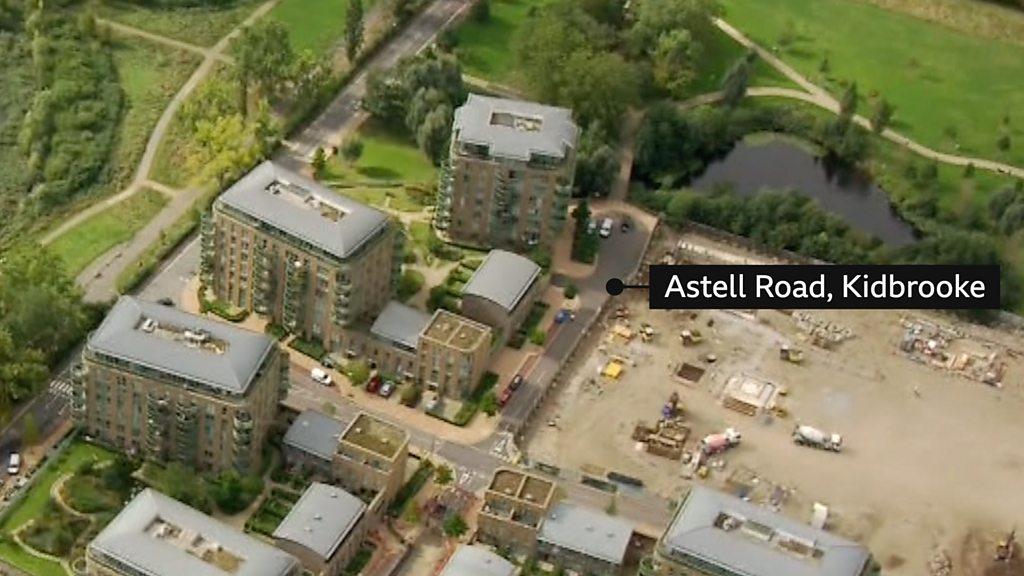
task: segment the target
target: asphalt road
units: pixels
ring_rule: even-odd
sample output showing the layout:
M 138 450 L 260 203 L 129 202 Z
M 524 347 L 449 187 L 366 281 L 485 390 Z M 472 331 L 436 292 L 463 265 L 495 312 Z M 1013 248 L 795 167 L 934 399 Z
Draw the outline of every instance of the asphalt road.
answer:
M 525 383 L 512 397 L 509 403 L 502 409 L 499 429 L 518 431 L 526 422 L 552 381 L 562 360 L 574 350 L 585 328 L 598 313 L 609 297 L 605 288 L 606 281 L 612 278 L 625 279 L 634 272 L 638 262 L 642 259 L 650 231 L 643 228 L 641 223 L 634 221 L 633 226 L 629 232 L 620 232 L 619 225 L 623 216 L 614 212 L 595 214 L 594 218 L 612 217 L 616 223 L 612 236 L 603 240 L 595 272 L 585 280 L 576 282 L 581 301 L 575 320 L 562 324 L 552 338 L 543 355 L 525 377 Z
M 365 64 L 362 70 L 335 98 L 320 116 L 303 129 L 300 133 L 289 139 L 276 155 L 275 160 L 293 170 L 301 169 L 308 164 L 316 148 L 340 145 L 342 136 L 354 124 L 362 121 L 365 113 L 360 110 L 358 105 L 366 92 L 367 75 L 370 71 L 391 68 L 402 58 L 419 52 L 431 44 L 438 33 L 458 18 L 460 14 L 470 6 L 472 0 L 438 0 L 420 13 Z

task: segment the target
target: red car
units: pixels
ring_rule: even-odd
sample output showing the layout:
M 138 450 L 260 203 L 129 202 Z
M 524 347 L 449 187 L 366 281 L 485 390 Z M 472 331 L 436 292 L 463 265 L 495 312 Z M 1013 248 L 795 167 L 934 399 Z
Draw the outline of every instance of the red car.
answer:
M 499 406 L 503 407 L 507 404 L 511 397 L 514 391 L 510 387 L 506 387 L 500 392 L 498 396 L 498 400 Z
M 382 379 L 379 374 L 375 374 L 371 376 L 366 385 L 366 391 L 372 394 L 377 393 L 380 388 L 382 383 Z

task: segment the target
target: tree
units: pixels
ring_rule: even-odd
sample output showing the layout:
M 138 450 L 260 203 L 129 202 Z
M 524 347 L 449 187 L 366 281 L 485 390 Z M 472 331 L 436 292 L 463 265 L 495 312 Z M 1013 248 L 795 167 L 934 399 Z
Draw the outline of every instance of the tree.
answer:
M 436 484 L 441 485 L 446 485 L 452 482 L 453 478 L 453 473 L 451 468 L 446 465 L 441 465 L 436 470 L 434 479 Z
M 345 40 L 346 54 L 349 62 L 354 63 L 357 55 L 362 46 L 364 39 L 364 27 L 365 27 L 363 6 L 361 0 L 349 0 L 349 3 L 345 26 Z
M 449 105 L 445 104 L 436 108 L 427 115 L 415 134 L 418 146 L 431 160 L 435 166 L 439 166 L 442 162 L 447 151 L 450 136 L 453 110 Z
M 569 80 L 560 88 L 556 102 L 572 109 L 579 123 L 585 127 L 597 123 L 603 126 L 617 126 L 627 108 L 640 100 L 636 68 L 616 53 L 579 51 L 571 55 L 564 65 L 564 72 Z
M 287 80 L 291 78 L 296 60 L 292 47 L 288 30 L 279 21 L 272 19 L 266 19 L 244 28 L 241 35 L 232 45 L 232 51 L 236 64 L 235 69 L 241 90 L 242 112 L 247 117 L 249 112 L 250 91 L 253 87 L 257 88 L 261 95 L 269 99 L 276 97 L 283 89 Z
M 480 409 L 489 416 L 493 416 L 499 411 L 499 406 L 496 394 L 493 390 L 488 390 L 481 399 L 480 404 Z
M 263 490 L 262 479 L 257 476 L 242 476 L 237 472 L 232 470 L 219 475 L 212 484 L 211 496 L 219 509 L 228 514 L 235 514 L 246 509 Z
M 490 4 L 489 0 L 477 0 L 471 8 L 470 17 L 473 21 L 480 23 L 487 22 L 490 18 Z
M 530 342 L 538 346 L 542 346 L 546 343 L 547 333 L 543 330 L 539 328 L 534 328 L 531 332 L 529 336 Z
M 999 150 L 1004 152 L 1009 150 L 1011 146 L 1011 140 L 1009 134 L 1002 134 L 997 140 L 997 146 Z
M 327 159 L 323 147 L 317 147 L 312 158 L 311 163 L 314 173 L 314 175 L 320 175 L 326 166 Z
M 740 102 L 746 94 L 749 82 L 750 72 L 750 56 L 744 56 L 737 60 L 731 67 L 724 78 L 721 86 L 722 94 L 722 100 L 726 107 L 731 108 L 735 108 Z
M 357 386 L 361 386 L 368 380 L 370 373 L 369 366 L 363 360 L 357 360 L 347 364 L 347 374 L 352 385 Z
M 578 293 L 578 287 L 574 284 L 570 283 L 563 289 L 563 294 L 566 299 L 574 299 Z
M 895 107 L 888 102 L 885 98 L 880 98 L 876 100 L 871 120 L 872 130 L 877 134 L 881 134 L 890 124 L 895 112 Z
M 578 151 L 574 182 L 574 188 L 579 196 L 605 196 L 609 194 L 619 169 L 619 162 L 616 153 L 612 147 L 602 142 L 594 144 L 587 141 L 585 133 Z
M 459 538 L 469 529 L 464 519 L 459 514 L 452 514 L 446 518 L 443 524 L 443 530 L 445 535 L 452 538 Z
M 661 36 L 668 32 L 682 30 L 689 32 L 694 38 L 705 38 L 711 36 L 712 26 L 712 17 L 720 13 L 720 8 L 715 0 L 645 0 L 637 5 L 635 23 L 629 33 L 629 40 L 635 54 L 650 53 Z
M 841 123 L 844 127 L 849 124 L 853 116 L 856 112 L 858 103 L 858 90 L 856 82 L 851 82 L 847 87 L 840 100 L 840 107 L 839 116 Z
M 653 62 L 653 75 L 656 83 L 674 97 L 680 98 L 686 95 L 686 90 L 696 76 L 697 70 L 696 66 L 702 52 L 701 44 L 696 42 L 689 31 L 681 29 L 664 32 L 658 39 L 652 56 Z
M 347 163 L 351 164 L 355 164 L 361 156 L 364 149 L 364 145 L 361 139 L 353 137 L 345 140 L 341 147 L 341 154 Z
M 0 328 L 0 407 L 5 408 L 29 397 L 48 378 L 48 369 L 43 356 L 37 349 L 16 347 L 9 333 L 4 328 Z

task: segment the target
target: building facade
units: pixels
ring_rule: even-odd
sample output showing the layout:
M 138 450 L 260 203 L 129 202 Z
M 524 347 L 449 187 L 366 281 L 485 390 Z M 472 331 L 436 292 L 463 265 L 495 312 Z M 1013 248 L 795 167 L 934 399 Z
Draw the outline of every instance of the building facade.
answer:
M 674 519 L 655 548 L 655 554 L 641 561 L 640 576 L 777 576 L 781 574 L 808 576 L 866 576 L 872 573 L 873 565 L 869 551 L 861 545 L 785 517 L 759 505 L 699 485 L 693 487 L 681 503 Z
M 268 161 L 254 169 L 221 195 L 201 225 L 201 279 L 217 298 L 241 309 L 253 311 L 303 337 L 321 341 L 329 351 L 341 348 L 344 329 L 375 317 L 392 296 L 400 274 L 404 238 L 399 225 L 390 221 L 386 214 L 338 194 L 328 188 Z
M 246 472 L 260 469 L 262 448 L 288 385 L 288 355 L 269 337 L 171 308 L 123 296 L 87 340 L 81 359 L 72 376 L 72 406 L 75 422 L 90 436 L 131 454 L 158 461 L 179 461 L 199 469 L 217 471 L 235 469 Z
M 364 413 L 360 413 L 348 426 L 339 440 L 332 468 L 336 482 L 350 492 L 357 495 L 380 494 L 379 506 L 388 507 L 404 482 L 408 453 L 409 434 L 404 430 Z
M 566 222 L 568 204 L 571 196 L 579 131 L 569 110 L 532 103 L 470 94 L 467 102 L 455 112 L 449 158 L 441 173 L 434 225 L 456 241 L 479 246 L 516 248 L 549 247 Z
M 541 477 L 508 468 L 499 468 L 495 472 L 490 485 L 485 492 L 483 506 L 478 515 L 478 539 L 483 542 L 527 555 L 535 554 L 541 526 L 553 503 L 554 483 Z
M 134 497 L 125 507 L 87 546 L 85 573 L 90 576 L 297 576 L 303 571 L 296 557 L 236 530 L 188 506 L 154 490 L 147 488 Z
M 461 310 L 463 315 L 493 328 L 499 342 L 504 343 L 520 328 L 531 311 L 534 303 L 544 288 L 542 269 L 530 259 L 504 250 L 492 250 L 472 276 L 463 291 Z
M 604 512 L 567 502 L 560 502 L 553 506 L 544 521 L 538 534 L 537 555 L 540 559 L 579 574 L 594 576 L 619 576 L 623 574 L 626 557 L 633 534 L 633 525 Z
M 465 398 L 472 394 L 485 372 L 492 348 L 492 332 L 489 327 L 439 308 L 420 337 L 416 351 L 419 377 L 427 389 L 452 398 Z

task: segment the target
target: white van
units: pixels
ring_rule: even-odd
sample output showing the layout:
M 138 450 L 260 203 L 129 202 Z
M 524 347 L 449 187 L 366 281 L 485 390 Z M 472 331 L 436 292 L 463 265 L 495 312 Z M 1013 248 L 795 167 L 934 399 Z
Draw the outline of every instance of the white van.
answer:
M 8 469 L 7 470 L 9 475 L 17 475 L 20 471 L 21 458 L 19 453 L 12 453 L 10 456 Z
M 332 385 L 332 379 L 330 375 L 324 370 L 317 367 L 313 367 L 310 373 L 311 378 L 315 381 L 323 385 L 328 386 Z
M 611 236 L 612 228 L 614 223 L 611 218 L 606 218 L 602 221 L 599 233 L 600 237 L 607 238 Z

